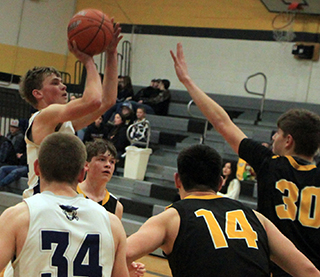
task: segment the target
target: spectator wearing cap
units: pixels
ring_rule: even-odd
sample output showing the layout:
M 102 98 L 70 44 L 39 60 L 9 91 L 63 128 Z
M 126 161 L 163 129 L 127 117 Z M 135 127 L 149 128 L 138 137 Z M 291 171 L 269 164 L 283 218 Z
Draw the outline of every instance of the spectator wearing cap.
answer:
M 129 125 L 133 123 L 133 122 L 136 118 L 135 113 L 136 109 L 134 109 L 134 108 L 131 101 L 124 101 L 126 102 L 118 103 L 104 114 L 104 124 L 112 124 L 113 121 L 116 114 L 122 114 L 125 120 L 125 125 Z
M 122 115 L 123 116 L 125 125 L 129 126 L 130 125 L 133 123 L 136 118 L 136 116 L 131 103 L 127 101 L 125 102 L 123 102 L 121 106 L 121 110 L 120 112 Z
M 19 124 L 19 120 L 17 119 L 11 119 L 10 122 L 9 132 L 6 136 L 12 143 L 15 150 L 15 153 L 21 153 L 24 151 L 25 145 L 24 139 L 24 135 L 21 130 Z

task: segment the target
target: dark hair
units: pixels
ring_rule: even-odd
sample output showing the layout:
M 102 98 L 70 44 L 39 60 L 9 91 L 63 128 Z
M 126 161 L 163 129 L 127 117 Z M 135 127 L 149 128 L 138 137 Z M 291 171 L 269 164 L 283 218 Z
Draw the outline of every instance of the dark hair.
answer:
M 86 159 L 86 152 L 85 147 L 82 141 L 75 135 L 71 134 L 57 132 L 47 136 L 43 141 L 40 146 L 38 160 L 42 178 L 49 182 L 57 181 L 55 182 L 65 182 L 71 184 L 78 182 L 77 178 L 80 172 L 84 167 Z
M 119 112 L 121 113 L 116 113 L 115 115 L 119 114 L 120 118 L 121 118 L 122 122 L 121 124 L 125 124 L 126 118 L 126 117 L 123 113 Z
M 230 175 L 228 177 L 224 186 L 225 187 L 227 188 L 230 182 L 238 177 L 236 177 L 237 169 L 237 161 L 227 161 L 225 162 L 224 163 L 222 168 L 228 163 L 230 163 L 230 167 L 231 171 Z
M 131 78 L 130 76 L 124 76 L 122 77 L 124 81 L 124 88 L 130 90 L 128 89 L 133 90 Z
M 19 92 L 21 97 L 30 104 L 34 107 L 36 108 L 38 103 L 36 98 L 34 97 L 32 93 L 34 89 L 42 89 L 44 78 L 53 74 L 54 74 L 58 77 L 62 77 L 59 71 L 53 67 L 35 67 L 32 69 L 27 71 L 27 73 L 21 78 L 19 86 Z
M 163 83 L 165 89 L 167 90 L 170 86 L 170 81 L 167 79 L 162 79 L 162 83 Z
M 140 109 L 145 113 L 146 113 L 146 108 L 144 106 L 140 105 L 138 105 L 137 108 L 137 110 Z
M 278 128 L 284 132 L 284 136 L 290 134 L 293 138 L 295 143 L 295 147 L 294 152 L 299 155 L 303 155 L 311 157 L 315 154 L 318 149 L 320 145 L 320 118 L 317 114 L 307 110 L 303 109 L 290 109 L 279 117 L 277 124 Z
M 115 158 L 117 153 L 116 149 L 112 142 L 107 140 L 101 139 L 97 139 L 93 141 L 91 141 L 86 143 L 87 161 L 88 162 L 90 162 L 91 161 L 93 157 L 100 156 L 98 155 L 103 154 L 109 151 L 110 155 L 114 157 Z
M 219 187 L 221 177 L 222 161 L 221 157 L 218 152 L 214 149 L 206 145 L 196 144 L 198 145 L 193 145 L 184 149 L 179 153 L 177 161 L 178 172 L 184 188 L 186 191 L 197 190 L 203 190 L 201 191 L 212 190 L 217 191 Z

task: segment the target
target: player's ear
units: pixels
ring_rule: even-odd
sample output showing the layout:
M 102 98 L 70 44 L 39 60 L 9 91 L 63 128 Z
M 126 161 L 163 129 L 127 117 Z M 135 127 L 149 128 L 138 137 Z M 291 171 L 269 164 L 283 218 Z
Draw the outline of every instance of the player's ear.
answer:
M 85 164 L 84 169 L 86 173 L 89 169 L 89 162 L 86 161 Z
M 85 177 L 85 173 L 86 174 L 85 168 L 82 168 L 78 176 L 78 183 L 84 182 L 83 181 Z
M 39 162 L 37 158 L 34 163 L 34 171 L 37 176 L 40 176 L 40 171 Z
M 32 92 L 32 94 L 37 100 L 42 98 L 43 96 L 42 92 L 40 90 L 36 89 L 35 88 Z
M 180 173 L 175 172 L 177 173 L 174 173 L 174 179 L 176 188 L 180 189 L 182 184 L 179 174 Z
M 294 146 L 294 142 L 295 143 L 293 138 L 292 135 L 288 134 L 286 137 L 286 146 L 287 148 L 291 148 Z
M 224 177 L 220 176 L 219 184 L 217 192 L 219 192 L 221 190 L 223 183 L 223 178 Z

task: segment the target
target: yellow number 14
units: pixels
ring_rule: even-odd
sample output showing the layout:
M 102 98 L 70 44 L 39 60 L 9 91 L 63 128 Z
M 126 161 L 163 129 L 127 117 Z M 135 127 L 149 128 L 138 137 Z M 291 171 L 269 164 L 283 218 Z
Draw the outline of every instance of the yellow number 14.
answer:
M 258 248 L 257 243 L 258 238 L 257 234 L 253 229 L 242 210 L 234 210 L 226 213 L 226 222 L 225 231 L 228 239 L 245 239 L 246 243 L 249 248 Z M 214 215 L 210 210 L 200 209 L 195 212 L 196 217 L 203 217 L 205 221 L 212 239 L 215 249 L 223 248 L 227 248 L 228 244 L 227 240 L 219 224 Z

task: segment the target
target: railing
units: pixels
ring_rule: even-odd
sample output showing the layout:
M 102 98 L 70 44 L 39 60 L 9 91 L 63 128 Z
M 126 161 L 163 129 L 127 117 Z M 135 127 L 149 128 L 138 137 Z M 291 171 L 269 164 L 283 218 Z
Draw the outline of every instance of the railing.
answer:
M 125 76 L 130 76 L 131 58 L 131 44 L 129 41 L 125 40 L 122 44 L 122 51 L 121 56 L 122 58 L 119 70 L 120 71 L 120 75 Z
M 255 125 L 257 125 L 259 121 L 261 121 L 264 108 L 264 105 L 266 93 L 267 83 L 267 78 L 265 74 L 261 72 L 258 72 L 254 74 L 249 76 L 248 77 L 245 82 L 244 87 L 246 91 L 250 94 L 261 96 L 262 96 L 261 101 L 260 108 L 255 121 Z M 251 91 L 247 88 L 248 81 L 252 78 L 257 76 L 260 75 L 264 78 L 264 82 L 263 93 L 262 93 Z
M 147 148 L 149 147 L 151 133 L 151 129 L 149 121 L 145 120 L 147 121 L 141 122 L 137 122 L 130 125 L 127 129 L 127 137 L 130 142 L 131 146 L 132 145 L 146 146 L 144 147 Z
M 205 119 L 205 123 L 204 130 L 200 138 L 199 144 L 204 144 L 207 134 L 208 125 L 208 121 L 209 120 Z M 187 110 L 191 117 L 192 116 L 193 118 L 202 119 L 203 121 L 204 117 L 196 115 L 194 115 L 191 111 L 191 107 L 194 102 L 193 100 L 190 100 L 187 106 Z
M 12 74 L 11 73 L 10 79 L 11 80 L 7 82 L 1 81 L 0 82 L 0 86 L 9 87 L 13 82 L 14 75 Z

